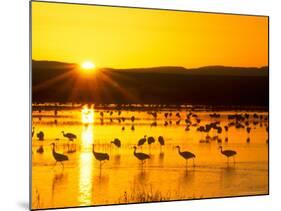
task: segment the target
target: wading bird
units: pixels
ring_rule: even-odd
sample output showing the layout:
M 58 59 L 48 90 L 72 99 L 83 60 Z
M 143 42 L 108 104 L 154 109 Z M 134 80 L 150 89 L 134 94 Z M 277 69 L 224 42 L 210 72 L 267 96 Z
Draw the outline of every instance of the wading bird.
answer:
M 43 141 L 44 139 L 44 134 L 41 130 L 38 134 L 37 132 L 37 136 L 40 141 Z
M 51 144 L 53 148 L 52 147 L 52 152 L 53 156 L 56 161 L 55 165 L 58 163 L 56 162 L 60 162 L 62 165 L 64 169 L 63 161 L 65 161 L 69 160 L 68 157 L 68 156 L 58 153 L 55 151 L 55 143 L 53 143 Z
M 146 159 L 150 159 L 150 156 L 144 153 L 142 153 L 136 152 L 137 147 L 135 145 L 134 148 L 134 156 L 140 160 L 142 165 L 143 165 Z
M 78 137 L 74 134 L 70 133 L 64 133 L 64 131 L 62 131 L 63 136 L 69 139 L 69 141 L 72 141 Z
M 142 146 L 146 141 L 146 134 L 143 139 L 142 137 L 138 142 L 138 146 Z
M 113 142 L 112 140 L 111 143 L 115 145 L 116 147 L 120 148 L 121 146 L 121 141 L 117 138 L 115 138 Z
M 95 158 L 97 160 L 100 162 L 100 170 L 102 166 L 102 161 L 106 162 L 104 161 L 109 160 L 109 155 L 106 153 L 95 152 L 94 148 L 94 144 L 92 145 L 93 147 L 92 151 Z
M 158 139 L 158 141 L 161 147 L 166 144 L 165 143 L 163 136 L 159 136 Z
M 186 166 L 187 168 L 188 160 L 188 159 L 192 159 L 193 161 L 193 167 L 194 165 L 194 159 L 196 156 L 192 153 L 188 151 L 180 151 L 180 146 L 176 146 L 176 147 L 178 150 L 179 155 L 183 157 L 186 161 Z
M 151 136 L 147 138 L 147 141 L 149 145 L 150 145 L 155 142 L 155 141 L 154 137 Z
M 43 146 L 41 146 L 37 149 L 37 153 L 41 154 L 45 152 L 44 151 Z
M 223 150 L 222 147 L 223 146 L 219 146 L 220 151 L 223 155 L 227 157 L 227 162 L 229 162 L 229 157 L 233 157 L 233 160 L 235 163 L 235 159 L 234 156 L 238 153 L 236 151 L 232 150 Z

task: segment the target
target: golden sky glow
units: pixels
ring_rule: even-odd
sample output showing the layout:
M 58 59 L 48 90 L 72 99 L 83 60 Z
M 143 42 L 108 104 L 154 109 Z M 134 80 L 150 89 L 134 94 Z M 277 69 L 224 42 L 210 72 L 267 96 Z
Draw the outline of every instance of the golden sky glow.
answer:
M 261 17 L 184 12 L 110 7 L 52 3 L 32 2 L 32 58 L 36 60 L 50 60 L 68 62 L 80 64 L 84 61 L 93 61 L 96 66 L 101 67 L 125 68 L 136 67 L 171 66 L 197 67 L 211 65 L 244 66 L 268 66 L 268 17 Z

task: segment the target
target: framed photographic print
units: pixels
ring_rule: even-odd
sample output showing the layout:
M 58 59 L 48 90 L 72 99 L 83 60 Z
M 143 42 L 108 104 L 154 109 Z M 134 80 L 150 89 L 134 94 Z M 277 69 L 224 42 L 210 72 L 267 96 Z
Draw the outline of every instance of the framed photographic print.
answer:
M 124 204 L 259 195 L 269 195 L 269 55 L 268 51 L 269 16 L 262 16 L 200 12 L 66 3 L 31 1 L 31 54 L 30 58 L 32 86 L 30 156 L 31 190 L 30 197 L 32 210 L 42 209 Z

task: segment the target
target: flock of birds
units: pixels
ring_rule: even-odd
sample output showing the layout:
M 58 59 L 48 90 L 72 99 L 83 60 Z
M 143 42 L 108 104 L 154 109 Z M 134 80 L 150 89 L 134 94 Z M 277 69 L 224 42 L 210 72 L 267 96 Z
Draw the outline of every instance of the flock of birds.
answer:
M 55 151 L 55 143 L 52 143 L 52 152 L 53 156 L 56 161 L 55 165 L 59 162 L 61 163 L 64 168 L 63 162 L 69 160 L 68 156 L 59 153 Z M 110 157 L 108 153 L 96 152 L 94 148 L 94 144 L 91 146 L 93 146 L 92 151 L 95 158 L 97 160 L 100 162 L 100 169 L 102 166 L 103 162 L 110 159 Z M 178 153 L 182 158 L 186 160 L 186 166 L 187 168 L 188 159 L 192 159 L 193 161 L 193 167 L 194 165 L 194 160 L 196 157 L 194 153 L 187 151 L 182 151 L 180 150 L 180 146 L 176 146 L 177 150 L 178 148 Z M 142 152 L 136 152 L 137 148 L 136 146 L 133 147 L 134 151 L 134 155 L 137 159 L 141 161 L 142 167 L 145 161 L 145 160 L 150 159 L 150 155 L 147 154 Z M 235 163 L 235 161 L 234 157 L 237 153 L 237 152 L 233 150 L 222 150 L 222 146 L 219 147 L 221 153 L 229 159 L 229 157 L 233 157 Z M 113 143 L 117 146 L 121 146 L 120 143 L 120 142 L 113 141 L 112 143 Z
M 197 114 L 189 112 L 184 120 L 186 124 L 184 130 L 189 131 L 191 127 L 196 127 L 196 131 L 201 132 L 202 134 L 206 133 L 206 136 L 199 141 L 199 143 L 210 143 L 210 141 L 215 140 L 219 143 L 223 142 L 219 136 L 224 130 L 227 136 L 228 131 L 231 127 L 235 127 L 237 129 L 245 129 L 248 135 L 247 142 L 248 143 L 251 141 L 249 135 L 253 128 L 258 124 L 265 124 L 266 130 L 268 134 L 268 116 L 264 115 L 253 114 L 252 118 L 248 113 L 242 114 L 238 114 L 228 115 L 227 117 L 229 121 L 227 125 L 221 126 L 219 119 L 222 115 L 215 113 L 209 115 L 212 121 L 203 125 L 199 125 L 201 120 Z M 147 142 L 150 148 L 151 144 L 156 142 L 155 138 L 152 136 L 147 137 L 146 135 L 142 138 L 141 138 L 133 148 L 134 149 L 133 153 L 136 158 L 140 160 L 142 167 L 146 160 L 151 159 L 150 155 L 142 152 L 137 152 L 138 147 L 140 148 Z M 110 157 L 108 153 L 99 152 L 95 151 L 94 144 L 92 150 L 94 158 L 100 162 L 100 169 L 104 162 L 110 159 Z M 194 160 L 197 156 L 193 153 L 188 151 L 181 151 L 180 146 L 176 146 L 178 153 L 186 162 L 186 167 L 189 159 L 193 159 L 193 166 L 194 164 Z M 64 168 L 63 162 L 69 160 L 68 156 L 60 153 L 56 152 L 55 147 L 55 143 L 52 143 L 52 152 L 53 156 L 56 161 L 61 163 Z M 220 144 L 219 148 L 222 155 L 226 156 L 228 163 L 231 156 L 235 163 L 235 156 L 237 152 L 233 150 L 224 150 Z M 66 133 L 62 130 L 62 135 L 70 141 L 73 142 L 77 137 L 76 135 L 70 132 Z M 172 112 L 164 112 L 165 121 L 164 126 L 171 124 L 171 120 L 168 119 L 172 117 Z M 121 147 L 121 143 L 120 139 L 116 138 L 109 143 L 116 145 L 117 149 Z M 164 144 L 165 146 L 165 141 L 163 136 L 159 136 L 158 141 L 161 151 Z M 44 141 L 44 131 L 39 131 L 36 135 L 39 141 Z M 148 112 L 149 116 L 150 115 L 156 120 L 158 115 L 158 112 Z M 182 118 L 179 112 L 175 115 L 178 119 L 175 124 L 179 124 Z M 37 150 L 38 153 L 43 153 L 43 148 L 41 145 Z M 135 116 L 132 116 L 130 121 L 135 122 Z M 157 126 L 156 121 L 154 121 L 150 126 Z M 104 112 L 100 112 L 101 120 L 104 116 Z M 33 126 L 32 133 L 32 138 L 35 132 L 35 128 Z M 211 130 L 215 135 L 211 137 L 210 134 Z M 225 142 L 228 142 L 228 136 L 225 137 Z M 109 113 L 110 117 L 113 113 L 112 111 Z M 121 111 L 118 111 L 118 115 L 121 115 Z M 124 117 L 120 120 L 125 121 Z M 265 141 L 268 143 L 268 140 Z

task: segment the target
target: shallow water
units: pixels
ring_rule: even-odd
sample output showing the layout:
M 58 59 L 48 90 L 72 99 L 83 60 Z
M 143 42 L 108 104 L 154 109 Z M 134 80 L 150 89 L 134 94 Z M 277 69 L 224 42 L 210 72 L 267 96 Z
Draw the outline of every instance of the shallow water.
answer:
M 197 127 L 215 121 L 220 121 L 220 127 L 226 125 L 232 120 L 228 120 L 227 115 L 239 113 L 243 115 L 246 111 L 219 111 L 220 118 L 212 118 L 208 115 L 214 112 L 200 110 L 195 112 L 201 121 L 197 126 L 191 126 L 189 131 L 185 130 L 186 125 L 185 120 L 188 110 L 157 110 L 157 119 L 147 112 L 141 109 L 128 111 L 122 110 L 120 116 L 115 109 L 93 109 L 93 114 L 78 107 L 72 107 L 59 109 L 56 115 L 49 105 L 43 105 L 40 112 L 33 108 L 32 120 L 35 131 L 32 141 L 32 209 L 40 208 L 81 206 L 166 200 L 204 198 L 228 196 L 263 194 L 268 194 L 268 145 L 266 141 L 268 137 L 266 129 L 268 112 L 252 111 L 247 111 L 250 115 L 249 122 L 252 129 L 248 136 L 246 129 L 231 127 L 227 133 L 224 129 L 220 135 L 212 129 L 209 133 L 210 137 L 218 135 L 223 142 L 219 144 L 215 139 L 209 143 L 202 143 L 198 141 L 205 138 L 208 133 L 196 131 Z M 149 154 L 151 158 L 142 165 L 133 153 L 133 148 L 144 135 L 153 136 L 157 141 L 149 146 L 145 144 L 136 151 Z M 57 152 L 65 154 L 69 157 L 69 161 L 64 162 L 64 167 L 58 162 L 55 166 L 55 161 L 53 157 L 51 143 L 55 143 Z M 95 151 L 108 153 L 111 158 L 100 167 L 100 163 L 93 157 L 92 148 L 93 142 L 95 146 Z M 177 145 L 181 147 L 182 151 L 188 150 L 196 155 L 194 163 L 190 159 L 186 165 L 186 161 L 178 154 Z M 236 151 L 235 162 L 230 158 L 229 162 L 220 152 L 218 146 Z M 63 136 L 61 131 L 70 132 L 77 135 L 77 139 L 72 142 Z M 120 149 L 110 143 L 115 138 L 120 138 L 122 145 Z M 165 146 L 161 147 L 156 139 L 161 135 L 165 138 Z M 36 135 L 40 131 L 44 132 L 44 141 L 39 141 Z M 254 112 L 264 118 L 258 120 L 253 118 Z M 165 118 L 164 113 L 172 113 L 171 117 Z M 42 145 L 44 153 L 36 152 Z M 132 124 L 131 116 L 135 116 L 135 120 Z M 102 123 L 100 112 L 104 113 Z M 245 142 L 249 136 L 251 142 Z M 150 125 L 157 121 L 157 126 Z M 180 114 L 180 118 L 176 116 L 176 112 Z M 193 116 L 190 121 L 195 122 Z M 130 129 L 134 124 L 134 130 Z M 224 141 L 228 136 L 228 142 Z M 126 118 L 123 123 L 122 117 Z

